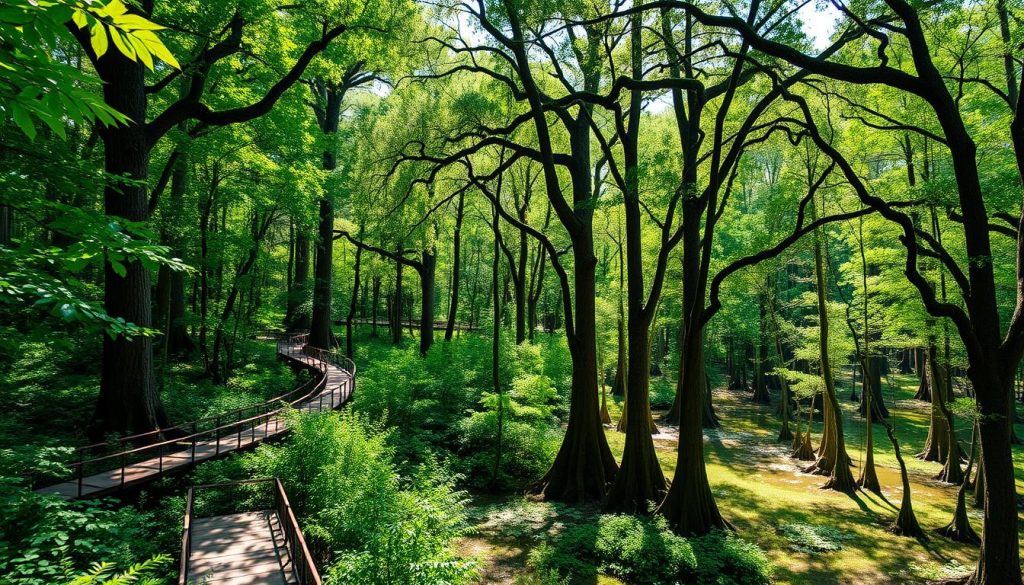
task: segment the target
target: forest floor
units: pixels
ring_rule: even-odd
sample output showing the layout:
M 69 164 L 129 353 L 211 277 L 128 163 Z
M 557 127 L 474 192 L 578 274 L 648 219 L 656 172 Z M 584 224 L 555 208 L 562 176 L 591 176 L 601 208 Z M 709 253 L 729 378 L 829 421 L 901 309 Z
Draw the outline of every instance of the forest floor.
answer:
M 773 406 L 752 403 L 744 391 L 717 389 L 714 394 L 715 406 L 723 428 L 705 431 L 706 453 L 710 482 L 724 516 L 735 526 L 740 535 L 762 547 L 776 566 L 776 582 L 815 585 L 920 583 L 967 572 L 976 560 L 977 549 L 931 534 L 924 541 L 892 535 L 887 529 L 894 519 L 903 493 L 898 468 L 882 424 L 874 427 L 876 466 L 884 497 L 861 491 L 853 497 L 820 489 L 824 478 L 802 472 L 803 463 L 789 457 L 789 445 L 776 442 L 779 422 Z M 483 560 L 481 570 L 484 583 L 528 582 L 526 562 L 531 549 L 566 525 L 597 513 L 597 509 L 569 507 L 514 497 L 476 499 L 470 512 L 478 531 L 463 541 L 462 552 Z M 886 397 L 911 476 L 913 504 L 919 522 L 929 533 L 951 520 L 957 487 L 931 479 L 942 466 L 914 458 L 927 436 L 929 404 L 912 399 L 917 380 L 908 376 L 893 378 L 897 388 L 886 388 Z M 862 459 L 866 425 L 856 412 L 857 404 L 843 400 L 845 435 L 856 478 Z M 654 439 L 663 469 L 670 479 L 676 463 L 677 428 L 662 425 Z M 608 427 L 606 433 L 616 458 L 621 456 L 625 436 Z M 1024 451 L 1016 449 L 1014 453 L 1019 492 L 1024 490 Z M 969 444 L 970 425 L 960 420 L 957 425 L 963 443 Z M 969 506 L 969 516 L 980 533 L 981 512 Z M 618 404 L 608 401 L 613 420 L 617 419 Z M 602 576 L 597 583 L 619 583 Z M 816 445 L 821 423 L 815 424 Z

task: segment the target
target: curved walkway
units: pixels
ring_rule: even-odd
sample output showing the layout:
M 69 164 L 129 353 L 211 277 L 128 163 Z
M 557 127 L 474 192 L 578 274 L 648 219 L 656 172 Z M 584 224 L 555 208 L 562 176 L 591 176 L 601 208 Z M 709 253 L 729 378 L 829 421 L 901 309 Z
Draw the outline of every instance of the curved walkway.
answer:
M 201 462 L 223 457 L 233 452 L 251 448 L 266 440 L 280 436 L 288 431 L 285 410 L 290 407 L 307 413 L 339 408 L 351 400 L 355 385 L 355 368 L 351 361 L 336 353 L 306 346 L 306 334 L 277 340 L 278 355 L 313 370 L 314 377 L 308 390 L 309 382 L 282 396 L 257 406 L 231 412 L 240 414 L 239 419 L 223 424 L 220 416 L 180 425 L 174 428 L 181 437 L 165 439 L 166 431 L 137 435 L 126 439 L 152 438 L 158 442 L 134 448 L 129 440 L 122 440 L 120 451 L 79 461 L 69 465 L 71 473 L 64 481 L 36 489 L 36 493 L 55 494 L 67 499 L 105 496 L 152 481 L 169 474 L 185 471 Z M 201 425 L 211 421 L 210 428 L 198 430 Z

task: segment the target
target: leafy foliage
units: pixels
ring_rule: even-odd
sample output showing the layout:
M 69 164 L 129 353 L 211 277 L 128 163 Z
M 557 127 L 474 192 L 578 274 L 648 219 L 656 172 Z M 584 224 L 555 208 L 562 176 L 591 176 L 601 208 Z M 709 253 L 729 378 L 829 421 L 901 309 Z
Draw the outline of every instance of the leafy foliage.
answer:
M 698 539 L 686 539 L 672 533 L 661 517 L 651 519 L 620 515 L 602 515 L 594 522 L 576 524 L 568 527 L 549 542 L 540 545 L 531 552 L 530 563 L 542 575 L 566 579 L 571 583 L 588 581 L 598 574 L 616 575 L 629 583 L 660 584 L 688 583 L 709 584 L 766 584 L 771 582 L 773 568 L 759 548 L 734 536 L 716 533 Z
M 331 551 L 327 582 L 367 584 L 406 583 L 410 584 L 467 583 L 474 573 L 474 564 L 456 558 L 452 546 L 453 540 L 465 532 L 464 494 L 454 488 L 454 477 L 441 465 L 430 459 L 415 467 L 409 475 L 400 475 L 389 442 L 390 433 L 364 416 L 346 413 L 293 415 L 293 432 L 282 446 L 263 445 L 243 463 L 255 474 L 281 477 L 300 516 L 306 536 L 314 549 Z

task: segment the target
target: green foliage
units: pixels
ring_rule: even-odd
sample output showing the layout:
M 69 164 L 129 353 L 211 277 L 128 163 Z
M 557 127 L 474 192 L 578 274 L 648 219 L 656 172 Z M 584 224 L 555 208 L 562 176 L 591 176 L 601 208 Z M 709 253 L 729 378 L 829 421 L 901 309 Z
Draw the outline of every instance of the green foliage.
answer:
M 140 585 L 156 585 L 163 581 L 154 574 L 170 563 L 171 559 L 168 555 L 157 555 L 140 563 L 134 564 L 122 572 L 117 572 L 116 566 L 112 563 L 96 563 L 85 573 L 80 575 L 69 581 L 67 585 L 126 585 L 133 583 Z
M 672 533 L 662 518 L 645 518 L 621 515 L 601 515 L 596 522 L 571 525 L 548 542 L 533 549 L 529 561 L 544 583 L 565 579 L 570 583 L 591 582 L 597 574 L 615 575 L 628 583 L 657 584 L 691 583 L 706 584 L 766 584 L 771 582 L 772 567 L 759 548 L 730 534 L 713 533 L 705 537 L 688 540 Z
M 389 427 L 403 429 L 393 444 L 401 460 L 420 461 L 433 453 L 443 458 L 455 453 L 452 465 L 476 487 L 491 486 L 497 431 L 498 396 L 492 391 L 490 341 L 483 336 L 466 334 L 451 342 L 437 345 L 424 359 L 411 349 L 385 349 L 381 353 L 365 351 L 359 360 L 362 366 L 354 408 Z M 512 490 L 538 478 L 550 463 L 558 444 L 557 416 L 563 400 L 547 375 L 546 353 L 542 359 L 541 346 L 526 344 L 518 346 L 506 340 L 500 347 L 499 371 L 504 397 L 503 457 L 498 476 L 498 487 Z
M 13 310 L 29 307 L 36 312 L 42 312 L 62 322 L 104 331 L 113 338 L 117 336 L 154 335 L 155 331 L 107 314 L 100 304 L 87 299 L 89 288 L 77 276 L 88 268 L 102 267 L 106 262 L 118 275 L 125 276 L 127 263 L 138 261 L 151 270 L 163 265 L 177 271 L 185 271 L 189 268 L 179 259 L 172 256 L 169 248 L 151 243 L 154 236 L 143 224 L 110 218 L 97 213 L 53 202 L 39 202 L 40 209 L 55 218 L 48 227 L 72 240 L 72 244 L 64 248 L 54 246 L 38 247 L 27 241 L 18 248 L 0 247 L 0 305 Z
M 255 454 L 246 457 L 244 464 L 251 474 L 282 477 L 312 548 L 334 552 L 327 571 L 328 583 L 382 584 L 393 583 L 424 584 L 468 582 L 474 573 L 474 565 L 456 558 L 451 544 L 465 532 L 464 494 L 454 488 L 455 478 L 438 462 L 428 459 L 404 476 L 399 474 L 388 432 L 367 417 L 347 412 L 341 413 L 294 415 L 291 421 L 293 431 L 283 445 L 262 445 Z
M 708 535 L 690 540 L 698 562 L 696 582 L 702 585 L 767 585 L 771 583 L 774 567 L 761 549 L 756 545 L 740 538 L 730 532 L 714 531 Z
M 785 524 L 778 527 L 779 533 L 791 543 L 791 547 L 795 550 L 808 553 L 829 552 L 841 550 L 843 541 L 850 537 L 837 529 L 829 526 L 795 523 L 793 524 Z
M 121 0 L 94 2 L 86 0 L 53 0 L 46 2 L 27 0 L 7 0 L 0 10 L 0 90 L 0 99 L 5 105 L 0 111 L 0 122 L 10 117 L 25 135 L 32 139 L 38 135 L 34 120 L 40 121 L 62 138 L 66 135 L 64 116 L 77 123 L 97 119 L 104 124 L 117 124 L 125 122 L 126 118 L 106 104 L 100 96 L 79 87 L 88 78 L 69 63 L 62 62 L 55 56 L 64 53 L 68 45 L 77 43 L 66 24 L 73 20 L 78 29 L 88 30 L 91 38 L 90 44 L 98 58 L 106 53 L 109 38 L 121 53 L 133 60 L 140 59 L 149 69 L 155 69 L 154 55 L 176 69 L 177 62 L 154 32 L 163 28 L 136 14 L 130 14 Z
M 8 585 L 50 585 L 71 580 L 76 573 L 87 571 L 86 575 L 100 569 L 95 575 L 81 577 L 72 583 L 104 583 L 103 579 L 112 578 L 113 566 L 131 566 L 136 559 L 154 555 L 151 515 L 128 507 L 116 507 L 106 501 L 68 501 L 52 496 L 39 495 L 29 490 L 24 479 L 28 473 L 48 471 L 67 455 L 66 451 L 26 448 L 0 450 L 0 516 L 4 519 L 0 526 L 0 573 Z M 162 561 L 154 561 L 138 567 L 134 574 L 139 577 L 154 570 Z M 127 583 L 133 576 L 124 576 L 121 580 L 113 579 L 110 583 Z
M 653 410 L 665 410 L 671 408 L 675 399 L 676 388 L 669 376 L 659 376 L 651 380 L 650 389 L 650 405 Z
M 496 455 L 498 428 L 498 395 L 485 392 L 479 402 L 483 410 L 473 411 L 458 423 L 461 436 L 461 445 L 455 463 L 475 487 L 497 487 L 503 490 L 521 488 L 542 475 L 556 454 L 560 439 L 559 435 L 551 424 L 551 403 L 556 395 L 547 377 L 536 375 L 525 375 L 514 380 L 510 389 L 503 394 L 502 456 L 496 484 L 492 486 L 493 466 Z

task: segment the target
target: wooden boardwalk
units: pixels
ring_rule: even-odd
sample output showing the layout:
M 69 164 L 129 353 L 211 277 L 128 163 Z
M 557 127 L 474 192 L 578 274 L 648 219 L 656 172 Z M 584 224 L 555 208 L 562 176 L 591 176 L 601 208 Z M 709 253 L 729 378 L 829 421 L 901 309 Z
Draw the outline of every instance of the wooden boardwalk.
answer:
M 165 475 L 186 470 L 201 462 L 225 456 L 230 453 L 253 447 L 265 440 L 287 433 L 287 422 L 282 414 L 272 414 L 247 425 L 239 425 L 236 433 L 232 429 L 231 435 L 179 443 L 169 452 L 136 462 L 125 462 L 111 469 L 36 489 L 36 493 L 55 494 L 67 499 L 109 495 L 130 487 L 149 482 Z M 354 380 L 350 373 L 328 361 L 316 359 L 305 354 L 300 344 L 283 344 L 278 346 L 280 354 L 290 360 L 313 368 L 324 374 L 326 379 L 322 391 L 293 406 L 296 410 L 307 412 L 315 412 L 338 407 L 348 402 L 351 397 Z
M 290 585 L 299 583 L 293 564 L 280 519 L 276 511 L 265 510 L 197 519 L 192 526 L 190 559 L 188 565 L 187 583 L 203 583 L 211 585 Z

